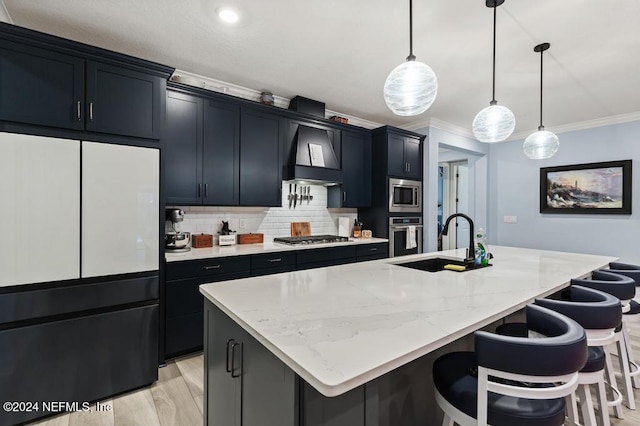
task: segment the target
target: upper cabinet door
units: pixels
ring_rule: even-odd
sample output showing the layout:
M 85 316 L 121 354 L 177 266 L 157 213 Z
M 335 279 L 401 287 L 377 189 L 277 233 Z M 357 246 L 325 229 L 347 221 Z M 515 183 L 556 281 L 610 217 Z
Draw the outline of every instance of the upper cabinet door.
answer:
M 281 177 L 281 149 L 284 132 L 284 119 L 276 115 L 268 114 L 249 108 L 241 108 L 241 117 L 240 162 L 240 206 L 265 206 L 282 207 L 281 192 L 282 188 Z
M 420 140 L 410 137 L 406 137 L 404 144 L 404 158 L 406 165 L 406 176 L 418 179 L 422 179 L 422 161 L 420 149 Z
M 84 129 L 84 60 L 79 58 L 33 47 L 18 44 L 0 39 L 0 120 L 79 130 Z
M 404 142 L 405 138 L 403 136 L 394 134 L 388 134 L 388 175 L 403 176 L 406 172 L 407 168 L 404 156 Z
M 159 153 L 157 149 L 87 142 L 82 142 L 82 250 L 81 277 L 90 277 L 158 270 L 159 265 Z
M 204 133 L 204 139 L 202 155 L 202 165 L 203 205 L 238 205 L 239 197 L 239 165 L 240 151 L 239 146 L 240 124 L 239 105 L 234 103 L 209 100 L 205 100 Z
M 123 68 L 92 61 L 87 61 L 86 102 L 86 129 L 90 131 L 151 139 L 160 139 L 161 125 L 162 116 L 161 112 L 166 81 L 159 77 Z
M 201 98 L 185 94 L 167 91 L 167 103 L 166 126 L 162 141 L 163 168 L 166 200 L 167 205 L 201 205 L 203 190 L 201 181 L 202 171 L 202 164 L 201 157 L 203 136 L 202 115 L 202 108 L 203 102 Z
M 343 203 L 341 207 L 367 207 L 371 205 L 371 137 L 366 133 L 342 131 L 342 167 L 343 171 L 342 198 Z
M 0 232 L 7 242 L 0 258 L 0 287 L 31 283 L 76 279 L 80 277 L 80 142 L 76 141 L 7 133 L 0 133 L 0 196 L 5 214 L 0 222 Z

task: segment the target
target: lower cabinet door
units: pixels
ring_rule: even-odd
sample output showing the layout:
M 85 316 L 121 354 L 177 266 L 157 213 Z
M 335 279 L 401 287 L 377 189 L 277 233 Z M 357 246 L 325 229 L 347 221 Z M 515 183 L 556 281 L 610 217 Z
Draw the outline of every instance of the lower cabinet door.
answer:
M 158 305 L 146 306 L 4 330 L 0 332 L 0 401 L 38 402 L 38 408 L 33 410 L 0 411 L 0 424 L 16 424 L 57 412 L 55 407 L 47 407 L 43 403 L 60 401 L 71 404 L 69 408 L 81 410 L 87 406 L 83 404 L 150 384 L 158 379 Z M 95 403 L 90 408 L 95 409 Z
M 203 346 L 203 316 L 202 312 L 190 314 L 166 319 L 165 328 L 165 358 L 172 358 L 189 353 L 201 350 Z

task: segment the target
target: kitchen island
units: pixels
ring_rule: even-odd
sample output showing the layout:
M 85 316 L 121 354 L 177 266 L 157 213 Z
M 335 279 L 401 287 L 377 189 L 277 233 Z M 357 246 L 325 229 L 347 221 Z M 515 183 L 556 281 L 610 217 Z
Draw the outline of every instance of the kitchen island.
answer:
M 402 267 L 397 264 L 432 257 L 464 258 L 463 250 L 424 254 L 209 284 L 199 287 L 205 298 L 205 423 L 211 425 L 374 425 L 434 424 L 441 415 L 433 403 L 430 365 L 434 358 L 445 351 L 469 347 L 469 334 L 518 311 L 537 297 L 548 296 L 567 286 L 571 278 L 582 277 L 616 259 L 609 257 L 505 247 L 492 247 L 494 266 L 465 272 L 443 271 L 434 273 Z

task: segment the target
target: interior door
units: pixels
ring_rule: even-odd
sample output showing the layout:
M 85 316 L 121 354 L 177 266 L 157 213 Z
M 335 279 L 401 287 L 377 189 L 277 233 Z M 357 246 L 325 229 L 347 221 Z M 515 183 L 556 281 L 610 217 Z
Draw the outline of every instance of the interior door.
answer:
M 158 270 L 159 260 L 159 153 L 157 149 L 88 142 L 82 142 L 82 252 L 81 273 L 82 277 L 89 277 Z
M 0 232 L 5 241 L 0 257 L 0 287 L 5 286 L 79 278 L 80 268 L 80 141 L 6 133 L 0 133 L 0 197 L 3 207 L 3 214 L 0 223 Z
M 455 205 L 455 213 L 460 213 L 469 214 L 469 201 L 468 203 L 469 185 L 468 166 L 466 161 L 458 163 L 453 163 L 452 166 L 453 174 Z M 456 218 L 456 231 L 455 235 L 456 241 L 456 248 L 469 247 L 469 223 L 464 219 Z

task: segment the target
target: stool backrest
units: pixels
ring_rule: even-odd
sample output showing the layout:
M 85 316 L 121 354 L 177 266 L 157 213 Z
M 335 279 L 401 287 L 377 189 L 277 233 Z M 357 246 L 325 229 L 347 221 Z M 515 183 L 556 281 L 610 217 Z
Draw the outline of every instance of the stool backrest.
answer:
M 572 285 L 567 293 L 569 300 L 539 299 L 535 299 L 535 304 L 541 306 L 545 307 L 560 313 L 574 320 L 584 328 L 588 330 L 595 330 L 614 329 L 622 322 L 622 307 L 619 299 L 607 293 L 589 288 L 576 285 Z
M 626 276 L 633 279 L 636 283 L 636 285 L 640 285 L 640 266 L 626 263 L 614 262 L 609 263 L 609 270 L 610 272 Z
M 610 272 L 609 270 L 598 270 L 592 272 L 592 276 L 591 279 L 585 279 L 581 278 L 571 279 L 570 284 L 595 289 L 610 294 L 623 301 L 632 299 L 635 295 L 635 282 L 633 279 L 626 276 Z

